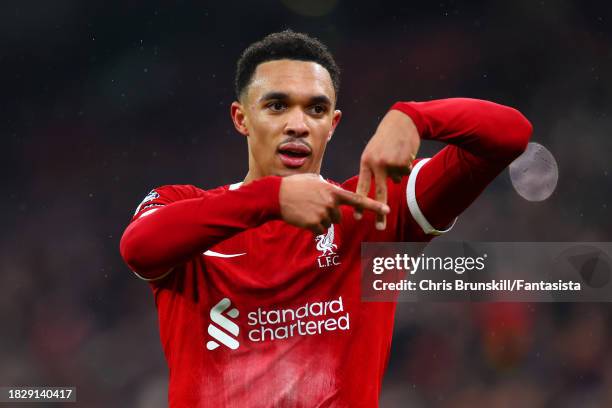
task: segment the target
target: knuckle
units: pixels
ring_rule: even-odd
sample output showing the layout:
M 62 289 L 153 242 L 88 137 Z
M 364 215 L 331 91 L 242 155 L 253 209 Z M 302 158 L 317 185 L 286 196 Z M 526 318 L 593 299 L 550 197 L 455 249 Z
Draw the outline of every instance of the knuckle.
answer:
M 374 159 L 375 166 L 379 168 L 384 167 L 385 167 L 388 162 L 389 162 L 389 158 L 387 156 L 381 155 Z
M 360 164 L 363 166 L 367 166 L 372 162 L 372 158 L 370 154 L 366 153 L 363 153 L 360 159 Z

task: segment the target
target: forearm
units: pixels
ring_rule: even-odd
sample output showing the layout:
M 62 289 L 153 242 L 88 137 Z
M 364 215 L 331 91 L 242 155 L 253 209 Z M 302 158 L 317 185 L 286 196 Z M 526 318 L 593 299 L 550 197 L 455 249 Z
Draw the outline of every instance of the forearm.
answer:
M 441 141 L 449 144 L 421 167 L 416 169 L 409 177 L 415 181 L 414 188 L 408 195 L 417 203 L 425 217 L 436 230 L 443 230 L 462 212 L 470 205 L 483 190 L 502 170 L 525 150 L 532 132 L 532 127 L 528 120 L 517 110 L 501 105 L 486 101 L 472 99 L 458 98 L 421 102 L 403 102 L 395 104 L 393 108 L 401 111 L 411 117 L 421 138 Z
M 141 216 L 133 221 L 124 232 L 120 245 L 121 255 L 131 269 L 143 276 L 149 278 L 161 275 L 197 254 L 234 235 L 249 228 L 254 228 L 266 222 L 280 217 L 279 201 L 278 199 L 281 179 L 277 177 L 267 177 L 246 185 L 239 189 L 205 197 L 178 201 L 156 209 L 148 215 Z
M 464 98 L 451 98 L 424 102 L 398 102 L 391 108 L 401 111 L 410 116 L 417 128 L 422 139 L 428 139 L 440 141 L 457 146 L 476 156 L 504 161 L 503 167 L 524 151 L 532 131 L 531 123 L 521 113 L 514 109 L 506 106 L 483 100 Z

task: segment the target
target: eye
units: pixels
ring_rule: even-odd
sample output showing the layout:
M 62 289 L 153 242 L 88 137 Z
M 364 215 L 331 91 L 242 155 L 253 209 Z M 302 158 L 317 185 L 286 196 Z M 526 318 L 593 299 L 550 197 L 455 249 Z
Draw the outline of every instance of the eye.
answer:
M 279 112 L 283 110 L 286 106 L 286 104 L 282 102 L 278 101 L 274 101 L 276 102 L 272 102 L 266 105 L 266 107 L 274 112 Z
M 312 113 L 316 115 L 322 115 L 327 112 L 327 110 L 326 106 L 322 105 L 314 105 L 310 108 Z

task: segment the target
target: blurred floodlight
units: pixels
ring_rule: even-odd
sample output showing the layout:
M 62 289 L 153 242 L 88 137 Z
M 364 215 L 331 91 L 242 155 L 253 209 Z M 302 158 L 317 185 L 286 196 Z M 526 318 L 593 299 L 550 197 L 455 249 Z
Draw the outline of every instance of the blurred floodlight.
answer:
M 336 0 L 282 0 L 282 3 L 289 9 L 295 13 L 303 16 L 314 17 L 318 17 L 326 15 L 332 11 L 339 1 Z
M 510 164 L 509 170 L 511 182 L 518 194 L 529 201 L 542 201 L 548 198 L 555 190 L 559 176 L 557 163 L 550 151 L 540 144 L 532 142 L 528 144 L 526 151 Z

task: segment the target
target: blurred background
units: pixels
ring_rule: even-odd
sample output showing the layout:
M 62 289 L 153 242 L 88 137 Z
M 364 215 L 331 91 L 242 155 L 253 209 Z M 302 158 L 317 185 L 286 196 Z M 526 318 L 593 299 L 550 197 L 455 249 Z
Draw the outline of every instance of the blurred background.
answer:
M 156 313 L 150 288 L 131 274 L 119 257 L 118 241 L 136 206 L 153 187 L 165 184 L 195 184 L 205 189 L 242 180 L 247 170 L 246 144 L 233 128 L 229 117 L 235 61 L 245 46 L 269 33 L 287 28 L 310 33 L 327 43 L 344 71 L 338 105 L 345 117 L 328 149 L 323 170 L 325 176 L 340 181 L 357 173 L 360 152 L 393 101 L 465 96 L 492 100 L 518 108 L 534 123 L 533 140 L 548 148 L 558 163 L 559 179 L 555 192 L 544 201 L 526 201 L 513 188 L 506 170 L 462 217 L 446 239 L 484 241 L 612 241 L 611 197 L 612 109 L 612 6 L 606 2 L 520 0 L 512 2 L 455 1 L 421 2 L 396 1 L 298 0 L 243 2 L 126 2 L 21 0 L 0 2 L 0 130 L 3 188 L 0 257 L 0 385 L 77 385 L 78 407 L 160 407 L 166 404 L 167 371 L 157 330 Z M 612 407 L 612 305 L 607 303 L 505 304 L 446 304 L 399 304 L 392 354 L 381 398 L 381 407 L 506 407 Z M 441 146 L 426 143 L 422 155 L 434 153 Z

